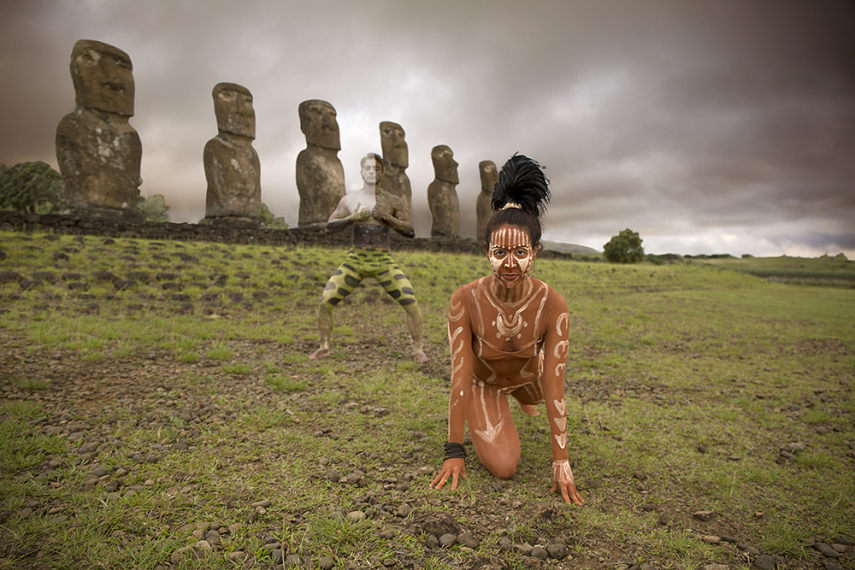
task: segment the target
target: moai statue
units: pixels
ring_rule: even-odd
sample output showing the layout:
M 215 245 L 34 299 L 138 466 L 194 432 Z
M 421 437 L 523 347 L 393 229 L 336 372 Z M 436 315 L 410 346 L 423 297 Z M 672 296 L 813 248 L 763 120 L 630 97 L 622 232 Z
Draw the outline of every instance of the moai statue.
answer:
M 339 130 L 336 118 L 336 112 L 331 104 L 320 100 L 306 100 L 299 105 L 299 114 L 302 131 L 306 137 L 307 147 L 298 154 L 296 165 L 296 180 L 300 201 L 298 227 L 325 227 L 330 216 L 345 195 L 344 169 L 337 154 L 341 147 Z
M 141 218 L 138 208 L 140 197 L 142 144 L 139 136 L 128 120 L 134 113 L 134 83 L 131 60 L 125 52 L 113 46 L 94 40 L 80 40 L 75 43 L 71 56 L 70 69 L 76 96 L 76 109 L 59 121 L 56 133 L 56 152 L 61 174 L 65 183 L 65 203 L 71 210 L 93 214 L 119 215 L 132 218 Z
M 492 196 L 495 184 L 498 180 L 498 173 L 496 165 L 493 161 L 486 160 L 479 163 L 479 169 L 481 185 L 481 191 L 476 200 L 477 228 L 476 235 L 480 235 L 480 230 L 492 212 L 491 205 Z
M 206 143 L 203 154 L 204 167 L 207 185 L 205 222 L 222 222 L 244 221 L 258 224 L 261 205 L 260 169 L 259 157 L 252 145 L 255 135 L 255 115 L 252 103 L 252 95 L 245 87 L 232 83 L 218 83 L 212 92 L 219 134 Z
M 458 164 L 453 158 L 453 151 L 447 145 L 437 145 L 432 150 L 431 155 L 435 173 L 435 178 L 428 188 L 428 200 L 432 218 L 431 237 L 457 238 L 460 224 L 460 217 L 459 200 L 455 188 L 459 181 L 457 168 Z
M 385 121 L 380 123 L 381 146 L 383 155 L 384 171 L 381 185 L 384 190 L 400 198 L 408 211 L 411 211 L 412 192 L 410 181 L 405 171 L 408 166 L 408 148 L 405 138 L 405 132 L 399 124 L 393 122 Z

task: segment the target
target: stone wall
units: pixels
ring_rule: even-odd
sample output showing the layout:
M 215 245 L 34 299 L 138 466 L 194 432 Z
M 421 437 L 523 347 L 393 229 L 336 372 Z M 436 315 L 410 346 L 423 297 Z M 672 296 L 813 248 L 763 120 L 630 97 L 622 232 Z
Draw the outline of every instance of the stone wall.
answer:
M 328 237 L 322 229 L 262 229 L 248 225 L 230 224 L 203 224 L 133 221 L 124 219 L 79 215 L 64 215 L 52 214 L 42 215 L 22 213 L 14 211 L 0 211 L 0 230 L 11 231 L 45 231 L 64 234 L 166 240 L 199 241 L 264 245 L 350 247 L 350 232 L 346 231 Z M 419 250 L 443 252 L 478 253 L 474 240 L 456 240 L 440 241 L 425 239 L 406 239 L 392 232 L 392 250 Z
M 345 231 L 328 237 L 322 229 L 305 228 L 280 229 L 262 229 L 248 225 L 230 224 L 202 224 L 137 221 L 130 219 L 74 215 L 49 214 L 43 215 L 22 213 L 15 211 L 0 211 L 0 231 L 43 231 L 75 235 L 90 235 L 160 240 L 205 241 L 224 243 L 275 245 L 294 247 L 318 246 L 346 248 L 350 246 L 350 231 Z M 461 253 L 480 254 L 476 241 L 470 238 L 442 239 L 417 238 L 408 240 L 392 231 L 392 251 L 422 251 L 442 253 Z M 544 250 L 538 255 L 542 258 L 571 259 L 571 254 Z

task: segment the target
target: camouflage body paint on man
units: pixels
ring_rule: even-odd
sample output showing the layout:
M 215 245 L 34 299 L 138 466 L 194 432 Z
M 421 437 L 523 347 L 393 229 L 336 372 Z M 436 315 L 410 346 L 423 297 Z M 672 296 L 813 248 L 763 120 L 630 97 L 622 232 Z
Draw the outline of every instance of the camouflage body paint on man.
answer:
M 401 199 L 384 191 L 378 186 L 383 170 L 382 158 L 370 152 L 361 162 L 361 175 L 365 184 L 361 190 L 348 194 L 341 200 L 329 219 L 326 228 L 328 234 L 352 228 L 352 249 L 348 257 L 333 274 L 326 285 L 318 307 L 318 327 L 321 347 L 309 357 L 313 359 L 329 356 L 333 308 L 349 295 L 364 278 L 371 277 L 378 281 L 387 293 L 399 303 L 407 314 L 407 327 L 412 339 L 414 358 L 418 363 L 428 361 L 423 349 L 422 319 L 411 283 L 389 254 L 390 228 L 407 237 L 414 237 L 412 221 L 408 212 Z

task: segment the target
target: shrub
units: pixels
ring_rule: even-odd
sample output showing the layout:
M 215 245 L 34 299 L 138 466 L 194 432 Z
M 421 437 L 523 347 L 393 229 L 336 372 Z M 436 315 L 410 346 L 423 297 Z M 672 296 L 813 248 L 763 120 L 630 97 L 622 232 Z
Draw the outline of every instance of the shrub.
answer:
M 282 217 L 275 217 L 275 216 L 266 204 L 262 203 L 259 216 L 262 227 L 270 229 L 288 229 L 289 227 Z
M 43 161 L 19 163 L 10 168 L 0 165 L 0 210 L 14 210 L 20 212 L 42 214 L 57 213 L 62 209 L 64 202 L 64 183 L 61 175 Z
M 170 220 L 166 214 L 170 207 L 166 205 L 164 195 L 156 194 L 146 199 L 140 196 L 139 209 L 145 220 L 151 222 L 167 222 Z

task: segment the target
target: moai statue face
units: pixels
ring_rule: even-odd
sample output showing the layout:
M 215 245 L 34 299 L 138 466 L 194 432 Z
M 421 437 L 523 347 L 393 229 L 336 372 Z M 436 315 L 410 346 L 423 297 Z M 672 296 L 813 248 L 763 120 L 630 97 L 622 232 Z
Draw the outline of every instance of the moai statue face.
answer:
M 399 124 L 393 122 L 385 121 L 380 123 L 381 146 L 384 160 L 388 163 L 404 168 L 408 168 L 408 147 L 405 138 L 405 133 L 403 129 Z
M 214 107 L 219 131 L 251 139 L 255 139 L 255 114 L 252 104 L 253 100 L 250 92 L 242 86 L 231 83 L 218 83 L 213 90 Z
M 78 40 L 74 46 L 71 57 L 70 69 L 76 94 L 76 102 L 79 107 L 88 108 L 112 114 L 129 117 L 134 115 L 134 97 L 135 89 L 130 58 L 124 51 L 107 44 L 93 40 Z
M 336 150 L 341 150 L 339 129 L 336 118 L 337 113 L 331 104 L 321 100 L 308 100 L 301 103 L 299 107 L 299 113 L 302 131 L 306 137 L 307 143 L 329 149 Z
M 447 145 L 438 145 L 433 148 L 431 155 L 436 177 L 437 179 L 454 184 L 459 184 L 458 169 L 458 164 L 453 158 L 453 152 Z
M 493 161 L 483 161 L 479 163 L 479 168 L 482 192 L 486 192 L 492 195 L 496 183 L 499 177 L 497 167 Z

